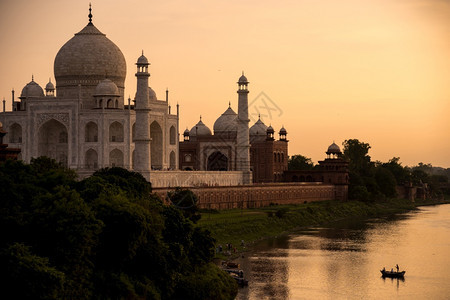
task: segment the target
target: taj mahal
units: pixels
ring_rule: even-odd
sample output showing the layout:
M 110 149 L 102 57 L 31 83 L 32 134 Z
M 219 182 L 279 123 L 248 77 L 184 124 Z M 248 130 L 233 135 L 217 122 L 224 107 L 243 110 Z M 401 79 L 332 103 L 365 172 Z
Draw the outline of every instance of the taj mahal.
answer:
M 33 78 L 23 88 L 17 100 L 13 89 L 11 111 L 5 109 L 5 102 L 0 117 L 7 134 L 6 140 L 10 146 L 21 150 L 19 158 L 28 163 L 33 157 L 46 156 L 52 158 L 72 169 L 76 170 L 80 177 L 88 176 L 100 168 L 116 166 L 139 172 L 155 186 L 198 185 L 237 185 L 255 182 L 268 182 L 281 181 L 283 171 L 287 169 L 288 159 L 286 129 L 280 129 L 280 139 L 276 141 L 274 129 L 258 120 L 250 129 L 248 107 L 249 82 L 243 72 L 237 82 L 238 106 L 236 114 L 230 106 L 214 123 L 214 134 L 201 120 L 189 130 L 183 132 L 183 141 L 179 141 L 180 106 L 173 113 L 169 104 L 167 89 L 165 99 L 158 99 L 155 92 L 149 85 L 149 62 L 143 52 L 136 62 L 136 93 L 134 99 L 124 97 L 124 85 L 126 74 L 126 61 L 120 49 L 93 24 L 91 9 L 89 7 L 89 23 L 60 48 L 54 60 L 54 73 L 55 85 L 50 79 L 43 89 Z

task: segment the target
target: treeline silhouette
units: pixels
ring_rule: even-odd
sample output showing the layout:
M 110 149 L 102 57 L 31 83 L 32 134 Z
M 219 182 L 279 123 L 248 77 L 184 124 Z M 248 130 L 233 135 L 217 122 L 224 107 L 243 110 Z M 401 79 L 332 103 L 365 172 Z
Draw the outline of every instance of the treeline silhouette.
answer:
M 214 241 L 209 232 L 196 226 L 193 222 L 199 218 L 192 211 L 184 212 L 175 206 L 163 205 L 157 197 L 151 194 L 151 186 L 140 174 L 119 168 L 101 169 L 88 178 L 77 182 L 75 172 L 61 166 L 56 161 L 41 156 L 27 164 L 20 161 L 7 161 L 0 166 L 0 226 L 2 233 L 0 239 L 0 278 L 2 295 L 20 299 L 234 299 L 238 290 L 233 279 L 211 262 L 214 256 Z

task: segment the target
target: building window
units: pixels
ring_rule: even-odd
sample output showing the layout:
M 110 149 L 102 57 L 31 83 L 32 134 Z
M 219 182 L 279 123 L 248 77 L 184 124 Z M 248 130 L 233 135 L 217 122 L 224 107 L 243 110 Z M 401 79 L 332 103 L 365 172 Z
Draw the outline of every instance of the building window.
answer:
M 191 162 L 192 161 L 192 157 L 191 154 L 186 154 L 184 157 L 184 161 L 187 162 Z

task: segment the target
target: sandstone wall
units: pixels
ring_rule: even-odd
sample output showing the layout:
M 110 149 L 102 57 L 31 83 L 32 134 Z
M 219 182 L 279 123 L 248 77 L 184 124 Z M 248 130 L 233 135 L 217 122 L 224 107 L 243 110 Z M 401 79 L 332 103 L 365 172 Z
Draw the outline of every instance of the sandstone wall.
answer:
M 197 195 L 199 207 L 203 209 L 215 209 L 252 208 L 267 206 L 271 204 L 298 204 L 308 202 L 330 200 L 338 200 L 338 192 L 336 186 L 319 183 L 272 183 L 270 184 L 265 184 L 238 186 L 197 187 L 189 188 Z M 159 195 L 167 202 L 166 195 L 171 188 L 154 188 L 153 191 Z

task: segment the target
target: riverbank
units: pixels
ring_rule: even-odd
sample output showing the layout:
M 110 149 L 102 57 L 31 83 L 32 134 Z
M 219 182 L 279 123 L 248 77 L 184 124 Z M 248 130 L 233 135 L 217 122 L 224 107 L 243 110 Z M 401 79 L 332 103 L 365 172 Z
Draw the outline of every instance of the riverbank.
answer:
M 255 209 L 238 209 L 218 211 L 204 211 L 198 225 L 210 231 L 216 240 L 216 249 L 222 248 L 222 252 L 217 253 L 217 257 L 224 258 L 228 256 L 235 257 L 250 248 L 253 243 L 260 240 L 281 235 L 302 227 L 310 227 L 348 218 L 365 218 L 404 212 L 415 209 L 419 206 L 446 203 L 450 203 L 450 198 L 438 201 L 432 200 L 425 200 L 413 202 L 403 199 L 391 199 L 383 202 L 367 203 L 356 201 L 341 202 L 337 201 L 329 201 L 317 202 L 295 205 L 277 205 Z M 231 244 L 230 248 L 225 246 Z

